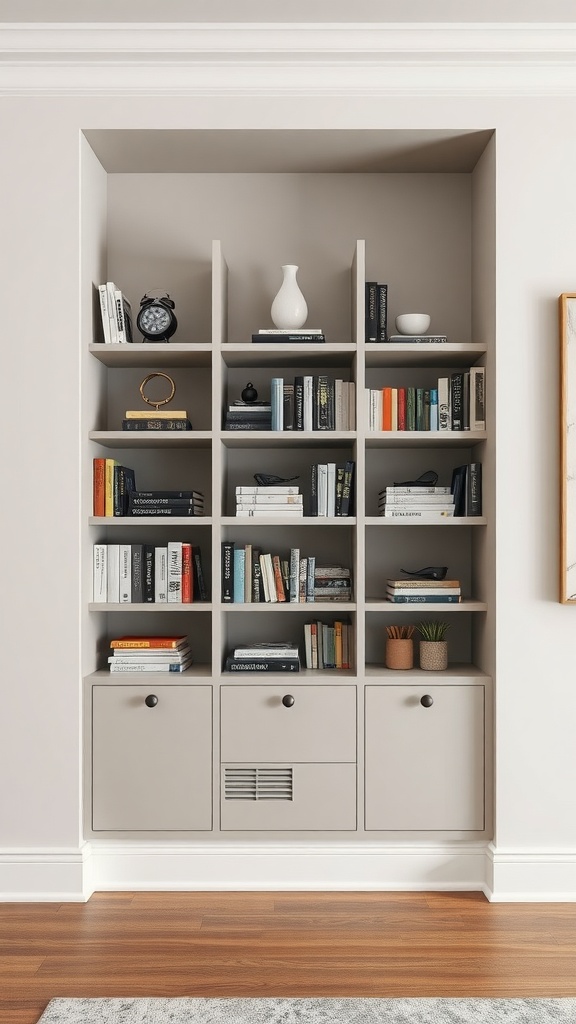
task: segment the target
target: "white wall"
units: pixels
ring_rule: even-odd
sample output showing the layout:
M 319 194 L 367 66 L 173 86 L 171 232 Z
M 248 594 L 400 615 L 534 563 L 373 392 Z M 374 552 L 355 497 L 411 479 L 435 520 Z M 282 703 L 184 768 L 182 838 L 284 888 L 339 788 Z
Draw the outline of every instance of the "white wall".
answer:
M 558 522 L 558 359 L 557 296 L 575 288 L 576 136 L 571 130 L 575 101 L 568 99 L 389 97 L 210 97 L 195 98 L 5 99 L 0 109 L 0 136 L 3 140 L 0 203 L 3 317 L 4 478 L 11 501 L 4 500 L 4 610 L 2 618 L 2 714 L 0 720 L 0 846 L 5 850 L 73 848 L 79 844 L 80 737 L 79 551 L 79 307 L 79 132 L 82 127 L 284 128 L 496 128 L 497 178 L 497 387 L 498 515 L 496 759 L 496 848 L 529 853 L 564 850 L 576 863 L 576 817 L 573 813 L 573 782 L 576 770 L 574 610 L 557 604 Z M 576 895 L 573 872 L 566 888 Z

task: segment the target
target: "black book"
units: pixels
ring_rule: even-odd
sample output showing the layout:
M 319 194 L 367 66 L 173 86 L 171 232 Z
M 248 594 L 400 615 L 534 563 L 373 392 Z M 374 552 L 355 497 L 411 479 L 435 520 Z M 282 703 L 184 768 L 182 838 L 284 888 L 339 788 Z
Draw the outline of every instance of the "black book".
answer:
M 250 408 L 245 411 L 235 410 L 229 410 L 225 416 L 225 422 L 233 422 L 260 421 L 271 420 L 271 409 L 266 409 Z
M 156 497 L 142 498 L 131 496 L 129 500 L 129 508 L 164 507 L 187 507 L 204 508 L 204 501 L 196 498 L 162 497 Z
M 303 376 L 298 376 L 294 378 L 294 430 L 303 430 L 303 408 L 304 386 L 304 380 Z
M 252 563 L 252 603 L 259 603 L 263 601 L 262 573 L 260 561 L 260 555 L 261 553 L 259 548 L 253 548 Z
M 387 284 L 377 284 L 377 301 L 378 299 L 377 314 L 378 319 L 377 326 L 377 340 L 380 342 L 386 342 L 388 338 L 387 322 L 388 296 L 388 288 Z
M 231 420 L 226 419 L 224 426 L 224 430 L 230 431 L 235 430 L 271 430 L 271 418 L 269 415 L 268 418 L 260 420 L 260 419 L 245 418 L 241 421 Z
M 451 398 L 452 430 L 463 430 L 463 372 L 459 371 L 451 374 L 450 382 Z
M 246 671 L 254 673 L 259 672 L 300 672 L 300 659 L 261 658 L 249 659 L 236 659 L 233 657 L 227 657 L 225 664 L 225 671 L 232 672 L 239 672 Z
M 301 334 L 252 334 L 252 343 L 259 343 L 272 344 L 281 343 L 296 344 L 300 343 L 313 344 L 326 342 L 324 334 Z
M 374 281 L 367 281 L 365 284 L 365 342 L 376 342 L 378 339 L 378 284 Z
M 283 427 L 284 431 L 294 429 L 294 414 L 295 402 L 294 385 L 290 384 L 284 383 L 283 392 Z
M 234 590 L 234 542 L 223 541 L 221 544 L 221 574 L 222 602 L 227 603 L 233 603 L 234 598 L 233 594 Z
M 451 492 L 454 497 L 454 517 L 462 517 L 466 515 L 466 481 L 467 465 L 455 467 L 452 474 Z
M 193 592 L 198 595 L 199 601 L 207 601 L 208 599 L 206 584 L 203 571 L 200 547 L 194 545 L 192 549 L 193 558 L 192 562 L 193 574 Z
M 423 394 L 423 421 L 424 425 L 422 429 L 430 431 L 430 392 L 428 389 L 424 389 Z
M 415 388 L 416 404 L 416 409 L 415 416 L 416 414 L 415 428 L 417 431 L 421 431 L 425 430 L 424 393 L 424 389 L 420 388 Z
M 345 465 L 337 465 L 336 468 L 335 502 L 335 516 L 342 516 L 341 512 L 344 480 Z
M 467 466 L 466 483 L 466 491 L 465 514 L 468 516 L 482 516 L 482 463 L 472 463 Z
M 144 506 L 133 506 L 127 511 L 130 517 L 160 516 L 189 517 L 203 517 L 203 510 L 188 505 L 188 506 L 160 505 L 153 504 Z
M 140 543 L 131 545 L 131 571 L 132 575 L 131 582 L 131 595 L 132 603 L 143 603 L 143 565 L 144 545 Z
M 143 603 L 153 603 L 155 600 L 155 550 L 154 545 L 147 543 L 143 545 Z
M 192 430 L 192 425 L 190 420 L 181 418 L 176 418 L 172 419 L 168 418 L 158 419 L 151 418 L 147 419 L 123 419 L 122 424 L 122 429 L 126 431 L 177 431 Z
M 355 461 L 347 461 L 344 468 L 344 472 L 341 507 L 338 515 L 343 516 L 349 516 L 353 514 L 353 492 L 355 469 Z
M 470 372 L 466 370 L 463 374 L 462 412 L 462 430 L 470 430 Z
M 313 429 L 318 430 L 329 430 L 329 411 L 328 413 L 329 397 L 328 378 L 325 374 L 314 377 L 314 396 L 313 419 Z
M 318 467 L 316 463 L 311 466 L 311 479 L 310 502 L 310 508 L 309 515 L 314 517 L 318 516 Z

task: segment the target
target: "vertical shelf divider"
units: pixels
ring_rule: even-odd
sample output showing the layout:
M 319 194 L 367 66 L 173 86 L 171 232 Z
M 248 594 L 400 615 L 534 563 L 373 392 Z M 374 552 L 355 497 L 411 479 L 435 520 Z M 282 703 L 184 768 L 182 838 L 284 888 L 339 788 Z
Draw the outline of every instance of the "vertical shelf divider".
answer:
M 212 244 L 212 511 L 213 515 L 212 542 L 212 675 L 213 682 L 220 676 L 223 618 L 220 608 L 220 557 L 222 533 L 221 522 L 225 481 L 224 476 L 225 469 L 222 443 L 219 437 L 221 423 L 224 386 L 223 376 L 224 370 L 222 355 L 222 347 L 227 341 L 228 307 L 228 268 L 223 255 L 220 241 L 214 240 Z

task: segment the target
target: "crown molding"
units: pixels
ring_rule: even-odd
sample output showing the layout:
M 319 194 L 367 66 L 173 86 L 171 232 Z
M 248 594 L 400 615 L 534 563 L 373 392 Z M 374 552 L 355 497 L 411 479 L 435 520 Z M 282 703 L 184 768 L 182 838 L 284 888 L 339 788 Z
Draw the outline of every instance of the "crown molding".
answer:
M 139 94 L 152 91 L 162 94 L 255 94 L 266 88 L 268 93 L 357 95 L 376 94 L 426 94 L 549 95 L 576 95 L 576 23 L 521 23 L 507 24 L 418 23 L 242 24 L 238 23 L 86 24 L 4 24 L 0 29 L 0 91 L 6 94 Z

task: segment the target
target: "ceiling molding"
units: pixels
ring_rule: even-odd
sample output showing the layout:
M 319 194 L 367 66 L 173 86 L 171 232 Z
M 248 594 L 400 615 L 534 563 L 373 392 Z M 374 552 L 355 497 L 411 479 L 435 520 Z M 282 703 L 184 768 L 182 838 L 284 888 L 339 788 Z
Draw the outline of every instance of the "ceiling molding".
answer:
M 436 24 L 231 24 L 13 24 L 0 27 L 0 91 L 6 94 L 140 94 L 151 89 L 160 94 L 252 94 L 263 90 L 292 94 L 332 94 L 447 93 L 515 95 L 573 95 L 576 91 L 576 23 L 542 24 Z

